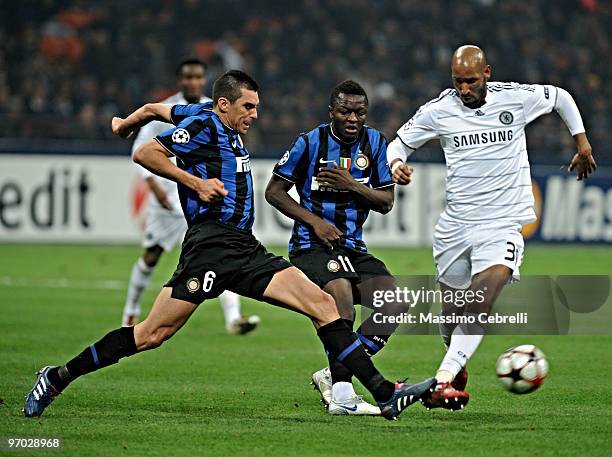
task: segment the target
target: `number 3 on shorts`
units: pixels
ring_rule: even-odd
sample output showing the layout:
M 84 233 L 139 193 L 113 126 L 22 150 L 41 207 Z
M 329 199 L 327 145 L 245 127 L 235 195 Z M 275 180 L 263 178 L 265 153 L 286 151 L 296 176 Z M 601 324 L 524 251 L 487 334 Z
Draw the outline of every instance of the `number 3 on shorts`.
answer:
M 509 241 L 507 242 L 508 250 L 507 248 L 508 255 L 503 259 L 513 262 L 516 260 L 516 247 L 514 243 Z

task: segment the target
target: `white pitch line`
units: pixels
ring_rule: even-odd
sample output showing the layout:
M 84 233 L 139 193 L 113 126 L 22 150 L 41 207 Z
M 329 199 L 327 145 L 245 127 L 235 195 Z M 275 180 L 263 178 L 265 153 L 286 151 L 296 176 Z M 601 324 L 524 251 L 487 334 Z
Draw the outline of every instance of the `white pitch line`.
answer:
M 125 290 L 128 285 L 126 281 L 116 280 L 84 280 L 67 278 L 63 277 L 59 278 L 44 278 L 40 279 L 8 276 L 2 276 L 0 279 L 0 286 L 11 287 L 44 288 L 71 289 L 82 289 L 89 290 L 93 289 L 102 290 Z

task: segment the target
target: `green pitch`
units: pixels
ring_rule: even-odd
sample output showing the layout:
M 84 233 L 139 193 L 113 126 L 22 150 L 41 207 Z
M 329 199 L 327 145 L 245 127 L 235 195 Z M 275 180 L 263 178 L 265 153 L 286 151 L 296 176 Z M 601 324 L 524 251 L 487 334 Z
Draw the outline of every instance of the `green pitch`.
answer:
M 612 422 L 610 336 L 487 337 L 470 364 L 470 405 L 462 412 L 427 411 L 418 404 L 405 411 L 397 423 L 370 417 L 331 417 L 323 410 L 317 393 L 308 385 L 310 374 L 326 363 L 314 331 L 305 317 L 249 300 L 243 300 L 243 312 L 262 316 L 262 326 L 246 338 L 226 336 L 218 302 L 205 302 L 183 329 L 160 349 L 136 356 L 74 382 L 39 419 L 25 419 L 22 414 L 23 397 L 34 381 L 34 371 L 46 364 L 61 364 L 119 324 L 129 270 L 141 250 L 136 247 L 36 246 L 0 246 L 0 436 L 61 437 L 65 448 L 55 455 L 88 456 L 131 455 L 146 456 L 197 455 L 222 456 L 306 456 L 531 455 L 610 455 Z M 519 397 L 503 391 L 494 376 L 494 361 L 505 348 L 522 343 L 534 343 L 546 351 L 552 370 L 540 391 Z M 528 246 L 523 274 L 610 274 L 612 255 L 609 247 L 551 247 Z M 377 366 L 392 380 L 405 377 L 417 380 L 433 375 L 443 354 L 440 339 L 434 336 L 397 336 L 376 359 Z M 430 249 L 401 250 L 374 250 L 395 274 L 432 274 Z M 150 303 L 159 287 L 173 269 L 177 256 L 174 252 L 163 259 L 143 302 Z

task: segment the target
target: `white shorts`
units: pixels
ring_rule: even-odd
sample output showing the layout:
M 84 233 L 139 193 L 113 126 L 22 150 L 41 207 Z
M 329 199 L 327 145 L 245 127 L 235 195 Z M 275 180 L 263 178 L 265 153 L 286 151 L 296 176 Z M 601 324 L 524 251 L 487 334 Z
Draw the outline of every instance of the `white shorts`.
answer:
M 163 210 L 149 210 L 146 220 L 144 234 L 142 243 L 143 247 L 148 248 L 158 245 L 162 247 L 165 251 L 171 251 L 177 244 L 182 243 L 187 228 L 187 224 L 183 215 L 178 215 L 177 213 Z
M 524 242 L 521 232 L 522 224 L 504 222 L 475 225 L 452 222 L 440 219 L 435 228 L 433 244 L 433 251 L 438 281 L 456 289 L 466 289 L 470 286 L 473 276 L 495 265 L 505 265 L 513 271 L 510 282 L 520 281 L 520 275 L 519 268 L 522 262 L 524 250 Z

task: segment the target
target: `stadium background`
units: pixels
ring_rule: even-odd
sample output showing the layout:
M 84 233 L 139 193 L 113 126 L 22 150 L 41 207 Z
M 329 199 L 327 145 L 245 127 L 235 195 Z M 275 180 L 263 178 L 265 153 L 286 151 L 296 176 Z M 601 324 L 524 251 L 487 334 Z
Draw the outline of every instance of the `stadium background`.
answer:
M 304 319 L 248 300 L 244 307 L 263 316 L 263 326 L 248 342 L 224 336 L 218 307 L 207 305 L 171 343 L 152 354 L 131 360 L 75 385 L 35 425 L 19 417 L 21 397 L 30 384 L 31 372 L 47 362 L 60 363 L 85 343 L 117 326 L 131 264 L 140 251 L 138 244 L 145 191 L 129 158 L 130 143 L 111 136 L 110 117 L 124 115 L 147 101 L 159 100 L 175 91 L 174 68 L 181 59 L 195 56 L 208 63 L 209 84 L 227 68 L 240 68 L 253 74 L 262 86 L 260 118 L 246 139 L 251 151 L 258 195 L 257 234 L 282 254 L 290 225 L 261 198 L 271 167 L 297 134 L 327 120 L 328 95 L 335 83 L 350 77 L 364 84 L 371 101 L 368 123 L 392 138 L 396 129 L 422 104 L 450 85 L 449 58 L 453 49 L 466 42 L 483 46 L 493 67 L 493 80 L 556 84 L 569 90 L 579 105 L 600 168 L 592 179 L 579 183 L 560 168 L 574 155 L 573 141 L 557 115 L 544 116 L 527 128 L 527 135 L 540 219 L 529 230 L 525 274 L 610 274 L 612 263 L 612 177 L 611 136 L 612 8 L 609 2 L 594 0 L 538 0 L 404 1 L 328 0 L 267 1 L 209 0 L 91 1 L 27 0 L 0 4 L 0 311 L 0 436 L 63 436 L 67 455 L 105 455 L 106 450 L 124 454 L 303 455 L 331 452 L 336 455 L 438 454 L 445 449 L 461 454 L 453 444 L 458 439 L 470 455 L 597 453 L 609 446 L 610 398 L 601 399 L 599 378 L 609 379 L 609 369 L 601 364 L 611 337 L 532 337 L 550 357 L 554 375 L 537 395 L 518 398 L 502 394 L 491 375 L 494 358 L 505 348 L 525 341 L 510 337 L 486 339 L 474 361 L 473 372 L 483 380 L 473 386 L 476 401 L 460 416 L 416 411 L 398 425 L 325 416 L 303 383 L 323 361 L 316 341 Z M 396 206 L 388 217 L 373 217 L 366 236 L 374 250 L 397 274 L 432 274 L 431 228 L 444 203 L 444 168 L 440 146 L 431 143 L 414 155 L 416 171 L 414 184 L 398 191 Z M 383 370 L 402 376 L 424 377 L 434 371 L 441 349 L 436 337 L 399 338 L 379 360 Z M 149 303 L 176 263 L 176 255 L 164 258 L 144 301 Z M 362 437 L 357 450 L 348 448 L 339 437 Z M 490 438 L 466 439 L 472 431 Z M 432 439 L 413 439 L 425 432 Z

